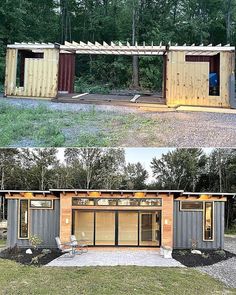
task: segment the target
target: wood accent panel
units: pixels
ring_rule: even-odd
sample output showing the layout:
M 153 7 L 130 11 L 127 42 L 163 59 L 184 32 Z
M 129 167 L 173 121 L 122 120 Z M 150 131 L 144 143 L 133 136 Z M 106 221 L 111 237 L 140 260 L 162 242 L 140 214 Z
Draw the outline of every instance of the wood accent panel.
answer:
M 90 195 L 85 192 L 86 193 L 77 193 L 65 192 L 65 194 L 69 197 L 87 198 L 98 199 L 102 198 L 117 199 L 126 199 L 126 198 L 130 199 L 134 198 L 135 199 L 143 199 L 148 198 L 155 199 L 159 199 L 166 195 L 167 194 L 160 193 L 159 195 L 155 193 L 145 193 L 145 196 L 141 197 L 134 197 L 136 196 L 132 193 L 102 193 L 98 196 L 88 196 Z
M 162 207 L 160 206 L 156 207 L 152 206 L 72 206 L 72 209 L 85 210 L 112 210 L 117 211 L 115 210 L 124 211 L 135 211 L 139 210 L 146 211 L 153 211 L 162 210 Z
M 60 194 L 60 238 L 62 242 L 68 242 L 70 239 L 72 224 L 72 200 L 71 196 L 65 195 L 63 194 L 64 193 Z
M 187 197 L 181 196 L 183 197 L 179 197 L 174 200 L 180 201 L 178 200 L 189 201 L 203 201 L 201 202 L 208 201 L 218 201 L 216 202 L 220 201 L 225 202 L 227 201 L 227 197 L 213 197 L 209 196 L 209 199 L 202 199 L 198 196 L 194 197 L 189 197 L 185 196 Z
M 168 246 L 172 248 L 173 248 L 173 230 L 174 204 L 174 197 L 175 196 L 171 195 L 163 199 L 162 214 L 162 240 L 161 245 L 164 246 Z
M 59 198 L 53 195 L 45 194 L 47 195 L 39 194 L 34 194 L 32 197 L 28 195 L 27 197 L 22 193 L 23 194 L 18 193 L 14 193 L 10 195 L 9 194 L 5 194 L 5 198 L 8 199 L 27 199 L 32 200 L 37 199 L 42 200 L 40 199 L 45 200 L 54 200 Z

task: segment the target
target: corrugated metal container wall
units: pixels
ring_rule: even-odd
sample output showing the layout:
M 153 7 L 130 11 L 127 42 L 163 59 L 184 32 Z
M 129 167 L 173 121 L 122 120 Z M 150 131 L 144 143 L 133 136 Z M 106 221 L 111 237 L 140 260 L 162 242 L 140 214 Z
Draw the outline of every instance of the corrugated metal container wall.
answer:
M 202 249 L 224 249 L 224 202 L 214 202 L 214 241 L 203 241 L 203 211 L 180 211 L 180 201 L 174 201 L 174 249 L 188 249 L 192 247 L 192 240 L 197 240 L 197 248 Z
M 66 91 L 69 93 L 73 93 L 74 91 L 74 86 L 75 66 L 75 54 L 70 54 L 60 53 L 59 62 L 59 68 L 58 87 L 58 91 Z
M 207 106 L 216 107 L 230 107 L 230 87 L 231 85 L 230 81 L 232 74 L 234 71 L 234 52 L 220 52 L 220 96 L 213 96 L 209 95 L 209 78 L 210 66 L 209 62 L 198 62 L 190 61 L 186 62 L 185 59 L 187 52 L 177 51 L 172 51 L 168 52 L 167 63 L 167 77 L 166 98 L 168 106 L 189 105 Z
M 52 98 L 57 96 L 58 82 L 59 55 L 59 49 L 56 48 L 52 49 L 44 49 L 43 51 L 44 55 L 43 58 L 25 58 L 24 71 L 24 87 L 17 87 L 17 69 L 18 49 L 7 49 L 6 67 L 5 88 L 5 95 L 10 96 L 40 97 L 45 98 Z
M 40 237 L 43 241 L 42 247 L 56 247 L 55 237 L 59 235 L 60 217 L 60 207 L 59 209 L 60 204 L 59 200 L 54 200 L 54 210 L 40 209 L 34 209 L 30 210 L 29 233 L 29 235 L 35 235 Z M 16 243 L 20 247 L 29 247 L 29 240 L 18 239 L 18 200 L 13 200 L 9 199 L 8 202 L 8 225 L 7 242 L 8 246 L 13 247 Z

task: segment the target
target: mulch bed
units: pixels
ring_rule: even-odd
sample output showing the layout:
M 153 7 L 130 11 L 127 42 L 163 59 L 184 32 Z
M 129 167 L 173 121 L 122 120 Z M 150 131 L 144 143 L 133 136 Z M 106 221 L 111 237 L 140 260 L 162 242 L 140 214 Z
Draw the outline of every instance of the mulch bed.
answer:
M 236 257 L 236 255 L 230 252 L 222 250 L 201 250 L 202 254 L 193 254 L 192 255 L 191 250 L 173 250 L 172 257 L 184 265 L 188 267 L 195 267 L 211 265 L 228 259 L 234 257 Z
M 42 249 L 38 249 L 38 250 L 31 249 L 33 253 L 34 254 L 26 254 L 26 249 L 22 248 L 17 248 L 16 247 L 12 248 L 6 249 L 0 252 L 0 258 L 3 259 L 13 260 L 24 265 L 29 265 L 40 266 L 48 264 L 48 263 L 62 255 L 63 254 L 59 251 L 54 249 L 50 249 L 51 254 L 50 252 L 46 254 L 42 253 Z

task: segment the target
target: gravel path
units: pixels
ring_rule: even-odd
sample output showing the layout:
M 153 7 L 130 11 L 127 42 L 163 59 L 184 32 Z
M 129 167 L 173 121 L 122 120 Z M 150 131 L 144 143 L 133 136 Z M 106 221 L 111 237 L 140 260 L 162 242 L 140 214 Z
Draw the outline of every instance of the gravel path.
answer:
M 53 102 L 49 100 L 24 99 L 20 98 L 21 99 L 9 98 L 3 98 L 0 94 L 1 101 L 6 102 L 14 106 L 25 108 L 30 108 L 28 109 L 35 108 L 40 106 L 44 106 L 51 110 L 66 111 L 74 112 L 83 111 L 88 112 L 94 109 L 94 105 L 90 104 L 61 103 Z M 139 111 L 135 108 L 132 108 L 120 106 L 104 105 L 96 105 L 96 110 L 99 111 L 104 111 L 124 113 L 136 113 Z
M 121 114 L 125 116 L 129 114 L 134 114 L 145 120 L 152 119 L 152 125 L 142 126 L 135 126 L 126 130 L 126 135 L 112 146 L 133 147 L 220 147 L 231 147 L 236 146 L 236 114 L 231 114 L 215 113 L 174 111 L 150 112 L 135 108 L 109 105 L 96 105 L 61 103 L 57 103 L 49 101 L 26 99 L 9 99 L 1 98 L 2 101 L 21 108 L 35 108 L 42 105 L 52 110 L 58 111 L 79 112 L 88 112 L 94 109 L 110 113 Z M 121 125 L 111 130 L 104 130 L 113 135 L 120 134 L 123 130 L 125 126 Z M 105 131 L 99 126 L 97 133 Z M 73 128 L 83 128 L 83 126 L 75 127 Z
M 206 273 L 211 276 L 219 280 L 224 283 L 228 287 L 232 288 L 236 288 L 236 257 L 233 257 L 233 258 L 226 260 L 210 266 L 200 267 L 195 268 L 201 272 Z M 234 238 L 225 237 L 225 250 L 236 254 L 236 237 Z

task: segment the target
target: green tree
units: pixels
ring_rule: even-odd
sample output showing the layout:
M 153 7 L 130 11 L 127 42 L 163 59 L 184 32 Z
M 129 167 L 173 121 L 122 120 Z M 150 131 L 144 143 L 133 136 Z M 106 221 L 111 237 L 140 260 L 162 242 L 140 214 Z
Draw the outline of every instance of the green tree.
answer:
M 197 183 L 202 171 L 206 164 L 206 158 L 201 149 L 178 149 L 169 153 L 162 155 L 161 159 L 154 158 L 151 163 L 151 167 L 153 171 L 153 175 L 156 177 L 157 181 L 163 189 L 170 189 L 195 191 Z
M 128 163 L 125 168 L 125 180 L 127 188 L 128 189 L 135 189 L 140 190 L 146 188 L 146 182 L 148 177 L 148 173 L 146 169 L 144 168 L 140 162 L 139 162 L 131 164 L 132 163 Z

